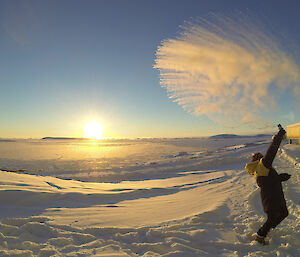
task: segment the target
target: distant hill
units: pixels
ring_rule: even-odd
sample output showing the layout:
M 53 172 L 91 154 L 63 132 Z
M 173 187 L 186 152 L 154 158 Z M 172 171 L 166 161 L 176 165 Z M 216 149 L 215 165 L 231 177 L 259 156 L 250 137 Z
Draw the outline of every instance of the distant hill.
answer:
M 77 138 L 63 137 L 43 137 L 42 140 L 89 140 L 86 138 Z
M 215 139 L 230 138 L 242 137 L 243 136 L 239 136 L 235 134 L 219 134 L 217 135 L 212 136 L 209 138 Z
M 215 139 L 219 139 L 236 138 L 242 138 L 257 137 L 261 137 L 272 136 L 269 134 L 265 134 L 249 135 L 244 135 L 228 134 L 217 134 L 219 135 L 215 135 L 208 138 Z
M 17 142 L 15 140 L 9 139 L 1 139 L 0 137 L 0 142 Z

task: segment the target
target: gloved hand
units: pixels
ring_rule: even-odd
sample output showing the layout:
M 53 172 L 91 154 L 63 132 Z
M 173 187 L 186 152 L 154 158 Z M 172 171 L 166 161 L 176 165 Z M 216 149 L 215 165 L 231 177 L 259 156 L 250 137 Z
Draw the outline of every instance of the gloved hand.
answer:
M 286 135 L 286 131 L 281 127 L 279 131 L 276 136 L 276 137 L 279 136 L 277 137 L 282 137 L 282 139 L 286 139 L 287 138 Z
M 290 179 L 291 175 L 287 173 L 283 173 L 279 174 L 279 175 L 281 182 L 284 181 L 288 181 L 286 180 Z
M 278 133 L 279 136 L 282 136 L 286 134 L 286 131 L 282 128 L 281 128 Z

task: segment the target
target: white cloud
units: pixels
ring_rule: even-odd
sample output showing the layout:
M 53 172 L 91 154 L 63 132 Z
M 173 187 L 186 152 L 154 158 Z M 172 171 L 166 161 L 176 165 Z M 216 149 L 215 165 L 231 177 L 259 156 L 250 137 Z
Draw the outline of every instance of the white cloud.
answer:
M 274 110 L 278 107 L 276 103 L 277 93 L 292 87 L 298 94 L 300 78 L 300 69 L 288 54 L 282 49 L 274 38 L 266 33 L 263 29 L 249 19 L 241 16 L 236 20 L 214 16 L 214 22 L 204 21 L 186 24 L 178 38 L 164 40 L 157 50 L 155 68 L 159 69 L 161 77 L 161 85 L 167 89 L 169 96 L 186 110 L 197 115 L 206 115 L 212 119 L 223 124 L 249 124 L 261 127 L 265 125 L 260 113 L 263 111 Z M 276 86 L 281 90 L 273 90 Z

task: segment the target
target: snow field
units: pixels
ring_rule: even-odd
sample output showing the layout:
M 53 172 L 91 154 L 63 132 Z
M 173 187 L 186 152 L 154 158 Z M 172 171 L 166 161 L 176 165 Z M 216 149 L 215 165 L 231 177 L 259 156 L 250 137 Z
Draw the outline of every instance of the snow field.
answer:
M 252 150 L 236 149 L 219 156 L 214 163 L 209 158 L 201 159 L 197 170 L 192 170 L 194 163 L 190 163 L 190 169 L 177 168 L 182 170 L 175 175 L 158 177 L 146 180 L 126 181 L 119 183 L 95 183 L 66 180 L 45 176 L 0 172 L 1 189 L 0 194 L 1 207 L 0 234 L 0 256 L 156 256 L 185 257 L 210 256 L 300 256 L 300 181 L 298 155 L 298 147 L 285 146 L 277 155 L 274 166 L 280 172 L 289 172 L 293 177 L 283 184 L 290 214 L 286 220 L 269 234 L 269 246 L 262 246 L 250 241 L 251 237 L 266 219 L 261 207 L 259 193 L 254 178 L 250 177 L 241 167 L 250 155 Z

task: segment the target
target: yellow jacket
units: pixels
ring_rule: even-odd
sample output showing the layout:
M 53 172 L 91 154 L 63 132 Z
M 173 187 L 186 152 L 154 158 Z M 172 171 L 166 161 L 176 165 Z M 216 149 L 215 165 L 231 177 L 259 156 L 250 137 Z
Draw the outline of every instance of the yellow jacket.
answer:
M 250 175 L 254 175 L 256 178 L 260 176 L 268 176 L 269 173 L 269 169 L 264 166 L 262 160 L 263 158 L 259 159 L 261 160 L 254 161 L 246 164 L 245 168 Z

